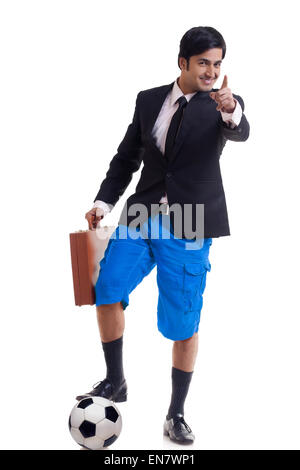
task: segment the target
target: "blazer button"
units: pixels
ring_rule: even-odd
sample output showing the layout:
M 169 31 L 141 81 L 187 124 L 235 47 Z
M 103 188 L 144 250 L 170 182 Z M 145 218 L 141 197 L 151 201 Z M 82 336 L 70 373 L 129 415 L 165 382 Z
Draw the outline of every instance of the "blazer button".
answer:
M 167 178 L 170 178 L 172 175 L 172 173 L 168 172 L 166 175 Z

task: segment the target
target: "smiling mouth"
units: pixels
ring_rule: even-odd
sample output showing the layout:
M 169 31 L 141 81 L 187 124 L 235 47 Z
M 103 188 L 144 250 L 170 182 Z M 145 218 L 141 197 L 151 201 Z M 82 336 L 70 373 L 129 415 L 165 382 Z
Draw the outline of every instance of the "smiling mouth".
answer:
M 214 81 L 214 79 L 211 79 L 201 78 L 201 80 L 208 84 Z

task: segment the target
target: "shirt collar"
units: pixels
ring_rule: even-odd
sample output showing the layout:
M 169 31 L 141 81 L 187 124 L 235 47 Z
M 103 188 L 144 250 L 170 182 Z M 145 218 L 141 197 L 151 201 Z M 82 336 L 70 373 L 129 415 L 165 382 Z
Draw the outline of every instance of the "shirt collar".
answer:
M 175 81 L 172 88 L 170 98 L 170 104 L 173 105 L 174 105 L 179 97 L 184 96 L 187 100 L 189 103 L 190 99 L 198 92 L 191 93 L 184 95 L 177 82 L 179 76 Z

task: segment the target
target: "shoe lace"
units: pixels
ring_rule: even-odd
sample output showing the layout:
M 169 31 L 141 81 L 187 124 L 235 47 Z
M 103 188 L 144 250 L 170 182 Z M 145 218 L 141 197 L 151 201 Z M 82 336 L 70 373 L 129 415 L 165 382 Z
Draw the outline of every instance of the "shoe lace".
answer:
M 187 431 L 191 433 L 192 431 L 191 429 L 185 421 L 183 417 L 180 417 L 177 419 L 175 424 L 177 424 L 182 423 L 185 427 L 187 430 Z

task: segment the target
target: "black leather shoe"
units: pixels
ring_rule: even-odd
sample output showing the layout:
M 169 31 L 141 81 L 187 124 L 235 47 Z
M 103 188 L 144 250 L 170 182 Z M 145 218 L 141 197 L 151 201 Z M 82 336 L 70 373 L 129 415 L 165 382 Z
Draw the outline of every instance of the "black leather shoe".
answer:
M 115 402 L 123 402 L 127 401 L 127 384 L 125 378 L 118 387 L 114 387 L 110 381 L 106 377 L 104 380 L 99 382 L 93 386 L 93 390 L 85 394 L 77 396 L 76 400 L 80 401 L 82 399 L 86 397 L 91 396 L 91 397 L 96 396 L 103 397 Z
M 195 437 L 190 428 L 185 421 L 183 415 L 177 412 L 176 416 L 169 419 L 166 418 L 164 425 L 164 435 L 168 436 L 171 440 L 181 444 L 189 444 L 194 442 Z

